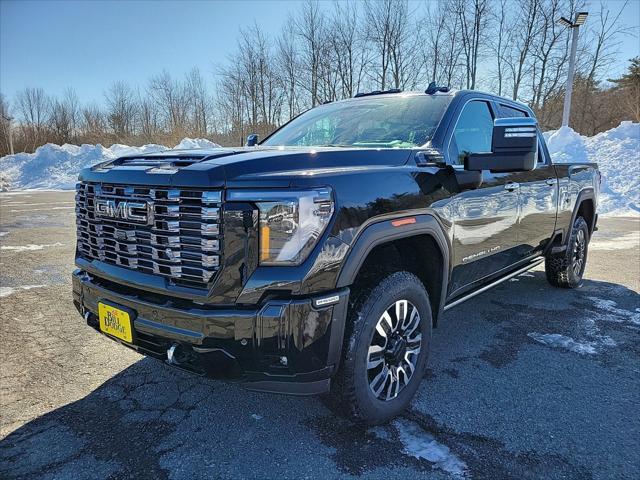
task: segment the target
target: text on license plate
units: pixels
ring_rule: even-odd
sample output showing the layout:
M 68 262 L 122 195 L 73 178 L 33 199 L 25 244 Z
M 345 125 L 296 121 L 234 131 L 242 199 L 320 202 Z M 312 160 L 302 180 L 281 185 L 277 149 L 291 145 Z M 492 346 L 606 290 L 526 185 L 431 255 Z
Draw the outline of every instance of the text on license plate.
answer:
M 131 320 L 129 313 L 115 307 L 102 303 L 98 303 L 100 331 L 108 334 L 130 343 L 133 342 Z

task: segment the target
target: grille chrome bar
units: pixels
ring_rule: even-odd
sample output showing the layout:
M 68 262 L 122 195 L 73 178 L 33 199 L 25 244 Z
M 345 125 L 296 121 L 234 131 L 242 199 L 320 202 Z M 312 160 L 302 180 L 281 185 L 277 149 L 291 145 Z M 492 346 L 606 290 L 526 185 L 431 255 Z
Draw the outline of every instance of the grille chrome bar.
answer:
M 88 260 L 95 260 L 166 277 L 172 284 L 197 288 L 206 289 L 219 271 L 221 263 L 221 228 L 222 192 L 201 190 L 88 183 L 79 183 L 76 188 L 76 207 L 77 243 L 79 255 Z M 97 198 L 128 202 L 149 202 L 150 223 L 145 225 L 120 218 L 113 218 L 96 215 L 95 202 Z

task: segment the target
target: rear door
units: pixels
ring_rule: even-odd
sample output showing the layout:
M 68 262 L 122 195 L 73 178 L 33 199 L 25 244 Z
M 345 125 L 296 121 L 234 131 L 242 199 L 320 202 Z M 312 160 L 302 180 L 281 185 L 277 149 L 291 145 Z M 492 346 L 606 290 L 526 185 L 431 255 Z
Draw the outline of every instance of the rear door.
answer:
M 447 163 L 452 167 L 459 181 L 459 192 L 434 206 L 445 222 L 451 224 L 452 262 L 450 296 L 462 293 L 484 277 L 491 275 L 515 263 L 519 257 L 516 252 L 519 202 L 519 190 L 513 174 L 483 172 L 481 185 L 465 185 L 463 179 L 468 173 L 463 170 L 464 158 L 467 153 L 485 153 L 491 151 L 493 121 L 497 114 L 494 104 L 479 97 L 465 102 L 458 109 L 444 143 L 444 152 Z
M 520 215 L 518 233 L 518 251 L 521 258 L 541 253 L 553 235 L 555 229 L 558 199 L 558 184 L 556 172 L 542 138 L 539 139 L 538 162 L 535 169 L 531 171 L 518 173 L 517 181 L 520 186 Z M 500 104 L 498 108 L 501 117 L 524 117 L 529 116 L 528 112 L 508 105 Z

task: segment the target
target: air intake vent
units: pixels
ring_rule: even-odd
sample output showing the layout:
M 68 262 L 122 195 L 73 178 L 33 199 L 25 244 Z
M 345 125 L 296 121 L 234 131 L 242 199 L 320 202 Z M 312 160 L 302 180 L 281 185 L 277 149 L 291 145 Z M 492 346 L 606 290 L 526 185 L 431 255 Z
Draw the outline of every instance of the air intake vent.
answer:
M 180 167 L 187 166 L 200 161 L 206 157 L 199 154 L 199 156 L 177 156 L 173 157 L 169 156 L 149 157 L 125 157 L 117 159 L 107 165 L 108 166 L 118 166 L 122 165 L 141 166 L 149 166 L 156 167 L 160 166 L 173 167 Z

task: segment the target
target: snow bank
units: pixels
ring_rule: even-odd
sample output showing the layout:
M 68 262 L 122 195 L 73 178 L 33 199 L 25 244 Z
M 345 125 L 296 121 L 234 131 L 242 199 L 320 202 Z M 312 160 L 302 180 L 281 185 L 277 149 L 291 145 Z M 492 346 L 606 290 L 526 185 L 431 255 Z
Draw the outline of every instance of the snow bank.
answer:
M 594 162 L 598 163 L 603 179 L 599 210 L 600 214 L 617 215 L 638 215 L 640 211 L 640 123 L 625 121 L 615 128 L 591 137 L 582 136 L 568 127 L 563 127 L 558 130 L 544 133 L 552 159 L 556 163 L 569 162 Z
M 600 210 L 600 214 L 617 215 L 637 215 L 640 211 L 640 123 L 622 122 L 620 126 L 592 137 L 584 137 L 567 127 L 544 133 L 554 162 L 597 162 L 603 175 Z M 106 148 L 101 145 L 61 145 L 48 144 L 38 148 L 34 154 L 21 153 L 0 158 L 0 191 L 11 189 L 73 189 L 79 169 L 102 161 L 116 158 L 123 155 L 168 150 L 165 146 L 151 144 L 137 147 L 116 144 Z M 213 148 L 219 146 L 209 140 L 184 138 L 174 149 Z
M 176 149 L 188 149 L 209 148 L 213 148 L 220 147 L 220 145 L 206 139 L 199 138 L 199 139 L 184 138 L 178 145 L 173 148 Z
M 117 158 L 126 155 L 151 153 L 169 149 L 163 145 L 150 144 L 139 147 L 115 144 L 108 148 L 104 147 L 100 144 L 92 145 L 85 144 L 80 146 L 68 144 L 63 145 L 47 144 L 40 147 L 33 153 L 21 153 L 0 158 L 0 191 L 6 191 L 10 189 L 73 189 L 79 172 L 83 168 L 100 162 Z M 208 140 L 184 138 L 174 149 L 213 148 L 220 146 Z

